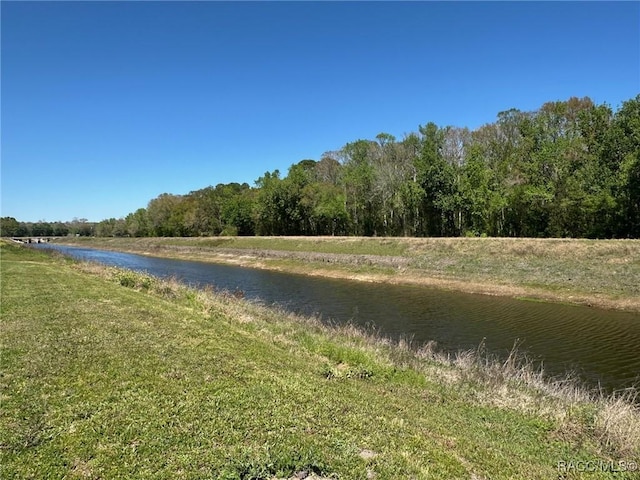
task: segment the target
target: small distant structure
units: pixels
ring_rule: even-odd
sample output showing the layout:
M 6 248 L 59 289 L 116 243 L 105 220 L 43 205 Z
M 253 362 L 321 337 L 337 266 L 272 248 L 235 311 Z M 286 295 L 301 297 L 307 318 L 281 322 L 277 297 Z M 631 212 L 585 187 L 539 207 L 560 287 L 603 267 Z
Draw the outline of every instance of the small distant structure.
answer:
M 25 239 L 19 239 L 15 238 L 11 240 L 20 243 L 27 243 L 29 244 L 34 243 L 38 244 L 45 243 L 49 243 L 51 239 L 49 238 L 40 237 L 36 238 L 31 238 L 29 237 Z
M 16 243 L 28 244 L 35 243 L 37 244 L 48 243 L 52 240 L 50 237 L 12 237 L 11 240 Z

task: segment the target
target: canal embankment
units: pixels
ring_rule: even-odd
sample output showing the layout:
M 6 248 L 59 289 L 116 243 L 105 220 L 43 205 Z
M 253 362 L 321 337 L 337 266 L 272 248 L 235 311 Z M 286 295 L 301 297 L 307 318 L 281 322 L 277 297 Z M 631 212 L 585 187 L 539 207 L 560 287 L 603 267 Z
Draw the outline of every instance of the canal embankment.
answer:
M 516 343 L 520 352 L 532 361 L 544 365 L 545 373 L 550 376 L 573 374 L 589 387 L 611 392 L 637 385 L 640 380 L 640 357 L 637 352 L 640 341 L 640 317 L 637 312 L 595 308 L 561 303 L 523 301 L 515 298 L 473 294 L 418 285 L 360 282 L 353 280 L 306 275 L 228 264 L 169 258 L 79 246 L 46 244 L 33 247 L 52 249 L 75 258 L 146 273 L 163 278 L 175 278 L 191 286 L 239 292 L 249 301 L 275 306 L 303 316 L 314 316 L 328 323 L 350 323 L 394 340 L 409 339 L 416 348 L 430 342 L 445 352 L 476 349 L 482 344 L 482 349 L 505 360 Z
M 455 291 L 585 305 L 602 308 L 640 312 L 640 240 L 628 240 L 481 238 L 381 238 L 359 237 L 216 237 L 212 238 L 62 238 L 56 242 L 163 257 L 224 263 L 310 275 L 366 281 L 430 286 Z
M 329 327 L 313 320 L 247 302 L 225 292 L 193 290 L 178 283 L 120 269 L 72 261 L 18 246 L 2 244 L 2 356 L 3 407 L 0 416 L 2 473 L 9 478 L 75 477 L 100 478 L 302 478 L 306 475 L 330 478 L 551 478 L 565 475 L 571 478 L 609 478 L 614 470 L 623 478 L 632 478 L 640 451 L 640 414 L 629 398 L 592 396 L 567 381 L 553 383 L 515 358 L 499 364 L 469 352 L 446 358 L 426 347 L 416 353 L 405 344 L 380 339 L 349 326 Z

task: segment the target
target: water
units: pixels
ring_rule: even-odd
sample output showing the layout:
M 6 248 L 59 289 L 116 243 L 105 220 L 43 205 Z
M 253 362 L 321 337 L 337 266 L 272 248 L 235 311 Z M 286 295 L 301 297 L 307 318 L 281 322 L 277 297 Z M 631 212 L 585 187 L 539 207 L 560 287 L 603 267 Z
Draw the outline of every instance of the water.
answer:
M 78 258 L 149 273 L 161 277 L 175 277 L 194 286 L 214 285 L 219 289 L 244 291 L 246 298 L 268 304 L 275 304 L 297 313 L 320 316 L 324 321 L 349 322 L 374 328 L 387 337 L 411 339 L 416 346 L 434 340 L 444 350 L 474 349 L 484 342 L 487 351 L 505 357 L 516 342 L 520 343 L 519 350 L 532 360 L 543 363 L 545 371 L 551 375 L 563 375 L 571 371 L 589 386 L 601 388 L 606 392 L 640 385 L 640 314 L 597 309 L 585 307 L 523 301 L 509 298 L 450 292 L 425 287 L 378 284 L 314 277 L 210 263 L 156 258 L 124 253 L 55 245 L 46 245 Z

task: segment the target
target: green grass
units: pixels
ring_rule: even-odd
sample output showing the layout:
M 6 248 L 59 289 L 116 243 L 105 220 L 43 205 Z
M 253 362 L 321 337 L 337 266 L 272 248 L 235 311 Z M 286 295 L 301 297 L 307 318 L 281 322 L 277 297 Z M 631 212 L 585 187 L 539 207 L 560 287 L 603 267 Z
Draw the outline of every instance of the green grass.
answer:
M 623 399 L 592 399 L 582 392 L 550 385 L 525 366 L 498 365 L 464 354 L 448 361 L 425 348 L 419 352 L 367 335 L 352 327 L 328 328 L 311 319 L 301 318 L 249 303 L 223 292 L 202 292 L 132 272 L 69 261 L 37 251 L 1 243 L 2 304 L 2 407 L 0 415 L 0 478 L 179 478 L 289 478 L 301 470 L 339 479 L 457 478 L 558 478 L 558 461 L 633 460 L 640 454 L 640 421 L 637 409 Z M 611 478 L 606 472 L 587 473 L 568 478 Z
M 68 238 L 61 241 L 100 248 L 149 253 L 153 255 L 225 262 L 244 256 L 244 263 L 250 265 L 252 261 L 264 268 L 283 269 L 298 273 L 312 271 L 320 276 L 323 272 L 348 277 L 375 275 L 379 281 L 420 283 L 472 292 L 535 298 L 546 300 L 636 311 L 640 311 L 640 240 L 535 239 L 517 238 L 403 238 L 337 237 L 213 237 L 209 238 Z
M 415 267 L 453 278 L 465 277 L 478 281 L 486 280 L 509 285 L 520 285 L 553 291 L 565 290 L 580 294 L 603 294 L 613 296 L 640 297 L 640 242 L 631 240 L 522 239 L 480 239 L 430 239 L 426 241 L 435 248 L 430 250 L 422 248 L 416 252 L 414 263 Z
M 63 241 L 90 245 L 98 242 L 104 246 L 110 246 L 114 248 L 128 247 L 143 248 L 156 248 L 164 246 L 206 248 L 220 248 L 250 250 L 269 250 L 299 252 L 312 252 L 332 254 L 367 255 L 403 255 L 407 250 L 407 245 L 398 239 L 392 238 L 346 237 L 196 237 L 174 238 L 103 238 L 97 239 L 86 237 L 68 237 Z

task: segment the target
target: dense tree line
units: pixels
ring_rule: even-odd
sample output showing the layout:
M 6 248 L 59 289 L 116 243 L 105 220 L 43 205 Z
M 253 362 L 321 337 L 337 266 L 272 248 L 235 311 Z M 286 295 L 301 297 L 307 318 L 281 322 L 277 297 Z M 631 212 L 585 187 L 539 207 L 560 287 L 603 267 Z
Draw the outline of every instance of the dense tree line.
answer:
M 78 219 L 76 218 L 71 221 L 63 222 L 58 221 L 54 222 L 41 221 L 37 222 L 20 222 L 12 217 L 2 217 L 0 220 L 0 235 L 8 237 L 45 237 L 74 235 L 85 236 L 91 236 L 95 234 L 96 228 L 96 223 L 89 222 L 85 219 Z
M 588 97 L 545 103 L 538 111 L 526 112 L 514 109 L 499 113 L 496 121 L 475 130 L 429 123 L 399 140 L 383 132 L 371 140 L 356 140 L 335 151 L 325 153 L 319 160 L 304 160 L 292 165 L 284 178 L 278 170 L 267 172 L 252 186 L 234 183 L 204 188 L 185 195 L 162 194 L 123 219 L 107 219 L 95 225 L 94 235 L 114 236 L 290 235 L 443 236 L 479 235 L 498 236 L 621 238 L 640 237 L 640 95 L 623 103 L 615 113 L 607 104 L 595 105 Z

